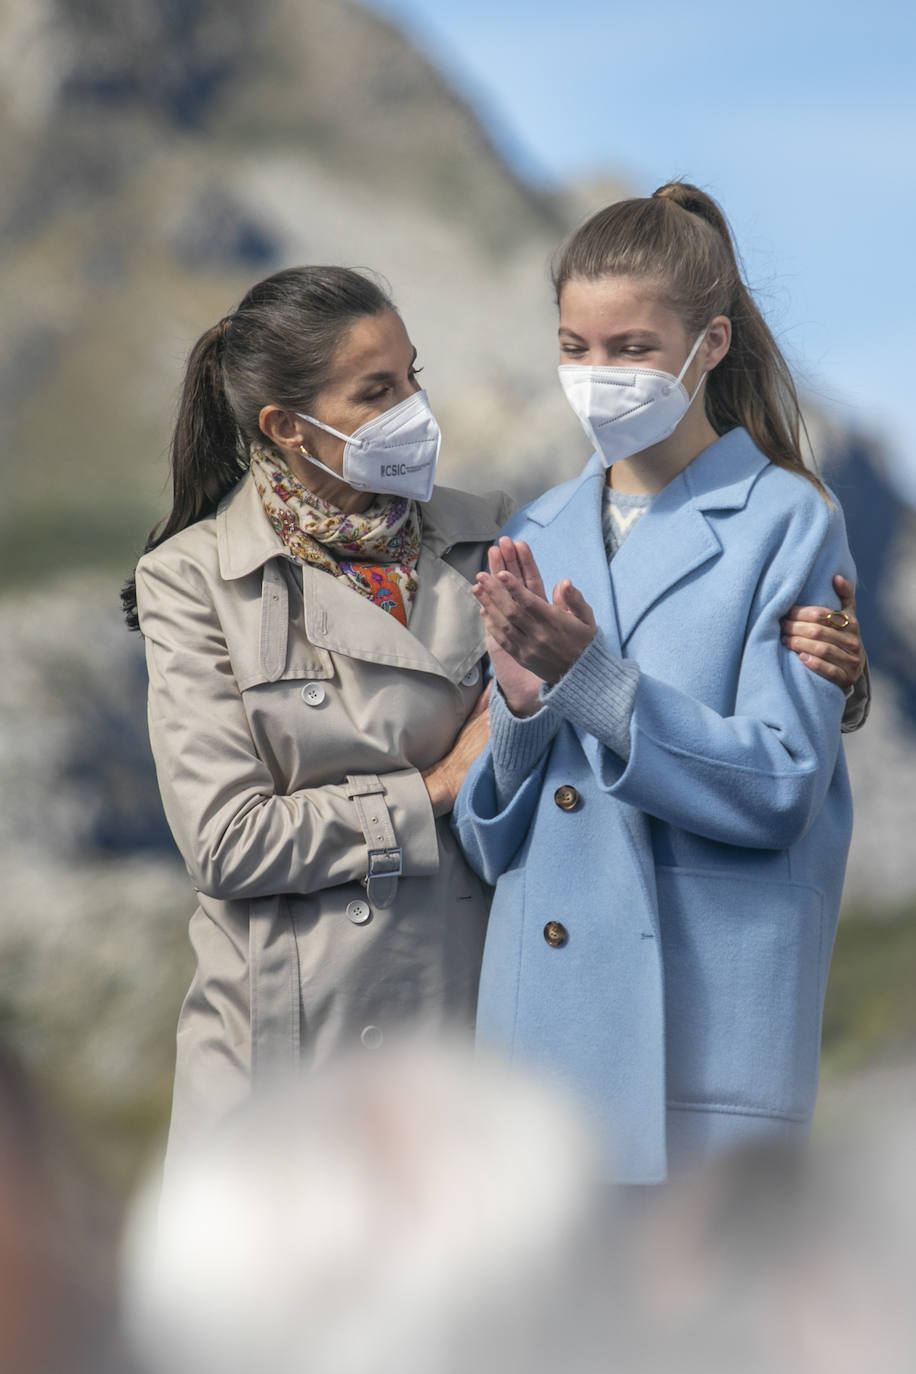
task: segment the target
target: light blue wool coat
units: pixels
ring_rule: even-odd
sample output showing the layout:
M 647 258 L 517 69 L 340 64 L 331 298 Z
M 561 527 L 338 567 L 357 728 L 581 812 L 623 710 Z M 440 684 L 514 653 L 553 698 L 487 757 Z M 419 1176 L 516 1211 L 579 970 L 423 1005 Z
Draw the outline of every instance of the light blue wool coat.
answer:
M 593 456 L 581 476 L 550 491 L 513 517 L 504 532 L 529 542 L 547 587 L 569 575 L 593 608 L 600 632 L 528 722 L 514 719 L 500 697 L 491 704 L 491 744 L 473 766 L 455 807 L 454 826 L 472 867 L 495 886 L 479 994 L 478 1037 L 485 1045 L 547 1070 L 579 1092 L 607 1142 L 611 1177 L 624 1182 L 660 1182 L 676 1164 L 752 1139 L 805 1137 L 816 1094 L 822 1007 L 851 829 L 851 803 L 840 732 L 844 692 L 805 667 L 780 641 L 780 619 L 795 602 L 836 606 L 832 575 L 854 576 L 841 512 L 803 478 L 770 464 L 742 429 L 721 437 L 658 495 L 608 566 L 601 530 L 602 464 Z M 556 919 L 569 933 L 561 948 L 546 943 L 543 927 Z M 580 794 L 575 810 L 560 809 L 553 794 L 563 784 Z

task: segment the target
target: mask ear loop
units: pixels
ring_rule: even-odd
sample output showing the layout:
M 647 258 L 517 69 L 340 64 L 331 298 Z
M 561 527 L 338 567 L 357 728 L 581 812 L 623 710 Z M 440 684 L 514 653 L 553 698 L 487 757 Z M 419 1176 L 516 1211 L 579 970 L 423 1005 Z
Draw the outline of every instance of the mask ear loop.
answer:
M 709 326 L 706 326 L 696 340 L 676 380 L 676 384 L 682 384 L 683 379 L 700 346 L 708 334 Z M 704 369 L 692 394 L 689 399 L 687 409 L 691 406 L 706 378 L 707 373 Z
M 348 435 L 320 421 L 313 417 L 300 412 L 293 412 L 300 418 L 304 419 L 336 437 L 346 442 L 352 441 L 358 445 L 362 442 L 358 439 L 354 439 L 354 435 Z M 311 456 L 306 453 L 304 456 Z
M 333 470 L 309 453 L 305 448 L 303 444 L 298 445 L 298 451 L 301 456 L 309 462 L 323 471 L 338 481 L 346 481 L 342 474 Z M 350 482 L 346 484 L 352 485 Z

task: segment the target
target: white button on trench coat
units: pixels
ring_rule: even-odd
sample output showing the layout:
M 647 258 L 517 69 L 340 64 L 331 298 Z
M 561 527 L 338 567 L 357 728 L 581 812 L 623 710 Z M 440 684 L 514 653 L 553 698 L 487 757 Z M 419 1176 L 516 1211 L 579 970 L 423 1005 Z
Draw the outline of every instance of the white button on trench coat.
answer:
M 433 1030 L 472 1025 L 489 893 L 457 851 L 447 818 L 435 819 L 420 771 L 446 755 L 482 689 L 483 628 L 469 585 L 512 505 L 504 495 L 476 497 L 439 487 L 424 507 L 418 590 L 407 629 L 337 578 L 291 559 L 267 521 L 253 481 L 246 475 L 214 515 L 182 531 L 142 558 L 137 569 L 138 606 L 148 659 L 150 736 L 166 815 L 200 898 L 190 924 L 197 969 L 180 1015 L 170 1150 L 217 1121 L 248 1095 L 253 1080 L 276 1065 L 319 1066 L 344 1049 L 372 1050 L 404 1024 Z M 371 863 L 380 875 L 365 882 Z

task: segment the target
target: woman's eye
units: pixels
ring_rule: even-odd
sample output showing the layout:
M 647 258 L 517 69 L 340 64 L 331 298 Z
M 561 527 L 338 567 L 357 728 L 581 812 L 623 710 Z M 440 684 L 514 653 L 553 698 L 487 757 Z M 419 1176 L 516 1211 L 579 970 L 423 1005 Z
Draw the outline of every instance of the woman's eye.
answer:
M 571 356 L 580 356 L 584 351 L 583 347 L 570 344 L 563 344 L 561 347 L 561 353 Z

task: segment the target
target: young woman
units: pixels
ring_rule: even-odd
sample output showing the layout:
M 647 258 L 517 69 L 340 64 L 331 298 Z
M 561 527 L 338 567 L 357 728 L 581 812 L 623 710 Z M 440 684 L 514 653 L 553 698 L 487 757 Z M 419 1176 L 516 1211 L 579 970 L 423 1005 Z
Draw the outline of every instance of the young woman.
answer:
M 569 240 L 556 266 L 562 386 L 597 450 L 580 477 L 550 491 L 511 520 L 476 585 L 498 689 L 490 704 L 491 742 L 467 776 L 455 813 L 456 830 L 474 870 L 496 886 L 481 975 L 478 1037 L 512 1056 L 542 1064 L 581 1092 L 606 1135 L 614 1179 L 639 1183 L 660 1181 L 680 1162 L 765 1135 L 794 1141 L 806 1133 L 816 1093 L 821 1011 L 851 828 L 851 802 L 840 742 L 845 688 L 859 651 L 845 609 L 791 614 L 790 644 L 804 637 L 809 615 L 835 627 L 833 674 L 815 675 L 781 645 L 780 621 L 798 602 L 830 602 L 832 576 L 847 597 L 853 573 L 839 506 L 801 461 L 798 405 L 790 374 L 739 273 L 727 225 L 714 201 L 689 185 L 674 183 L 596 214 Z
M 124 595 L 129 618 L 145 634 L 150 678 L 150 732 L 166 814 L 199 896 L 190 927 L 198 967 L 181 1014 L 171 1140 L 173 1148 L 193 1131 L 219 1119 L 248 1092 L 251 1079 L 274 1063 L 318 1065 L 347 1048 L 373 1050 L 404 1024 L 433 1028 L 472 1024 L 488 899 L 457 849 L 445 817 L 487 730 L 482 672 L 484 632 L 470 586 L 509 511 L 504 498 L 479 498 L 432 486 L 439 433 L 417 379 L 416 353 L 391 302 L 372 281 L 347 269 L 311 267 L 284 271 L 253 287 L 237 309 L 202 336 L 191 355 L 172 447 L 174 506 Z M 816 625 L 813 665 L 831 673 L 829 633 Z

